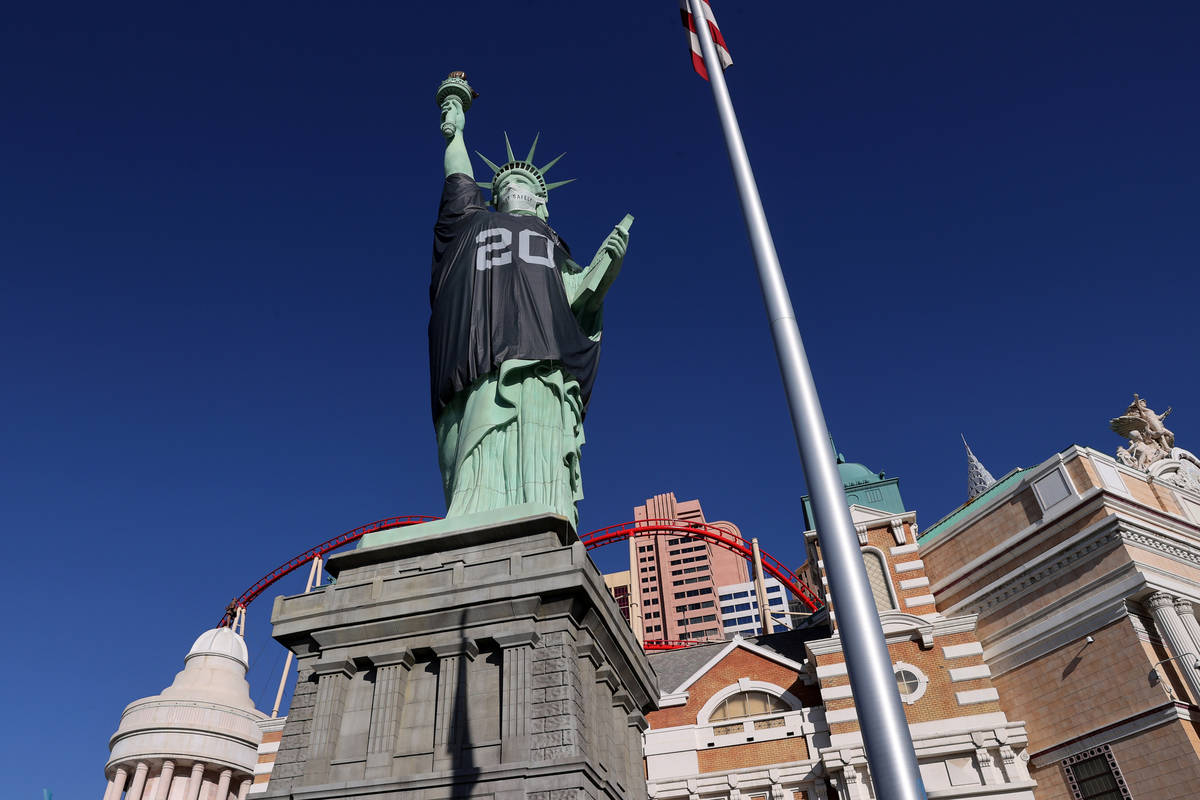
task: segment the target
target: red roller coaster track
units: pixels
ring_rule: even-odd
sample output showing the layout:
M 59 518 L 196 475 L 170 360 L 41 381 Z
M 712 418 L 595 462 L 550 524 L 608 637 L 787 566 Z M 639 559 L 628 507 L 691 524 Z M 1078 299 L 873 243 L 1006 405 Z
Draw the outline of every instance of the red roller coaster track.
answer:
M 749 560 L 753 558 L 751 543 L 730 531 L 710 524 L 673 519 L 648 519 L 614 525 L 593 531 L 580 537 L 587 551 L 630 538 L 673 535 L 706 541 L 740 555 Z M 313 560 L 358 540 L 368 533 L 408 526 L 439 519 L 433 516 L 412 515 L 382 519 L 351 530 L 305 551 L 263 576 L 230 604 L 230 609 L 245 608 L 275 582 Z M 760 550 L 764 572 L 780 581 L 812 611 L 819 609 L 822 601 L 795 573 L 769 554 Z M 647 640 L 644 644 L 646 650 L 665 650 L 704 643 L 700 641 Z M 228 610 L 220 625 L 225 626 L 231 622 Z

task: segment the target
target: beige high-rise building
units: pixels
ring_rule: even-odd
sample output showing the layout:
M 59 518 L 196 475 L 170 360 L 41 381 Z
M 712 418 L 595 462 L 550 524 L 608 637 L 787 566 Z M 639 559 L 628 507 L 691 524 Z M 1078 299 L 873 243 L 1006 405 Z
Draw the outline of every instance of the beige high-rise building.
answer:
M 747 562 L 741 557 L 716 545 L 681 535 L 630 538 L 630 569 L 635 598 L 641 615 L 645 641 L 715 640 L 723 638 L 718 586 L 741 583 L 750 579 Z M 653 496 L 634 509 L 636 521 L 663 519 L 707 523 L 702 509 L 699 500 L 678 501 L 673 492 Z M 709 522 L 740 537 L 740 531 L 732 522 Z

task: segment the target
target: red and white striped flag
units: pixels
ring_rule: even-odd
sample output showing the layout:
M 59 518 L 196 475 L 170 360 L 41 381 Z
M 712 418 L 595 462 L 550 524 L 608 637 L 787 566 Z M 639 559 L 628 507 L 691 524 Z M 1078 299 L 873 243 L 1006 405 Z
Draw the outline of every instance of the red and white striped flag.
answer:
M 698 36 L 688 2 L 688 0 L 680 0 L 681 15 L 684 27 L 688 29 L 693 66 L 696 72 L 706 80 L 710 79 L 705 65 Z M 701 0 L 706 20 L 723 70 L 728 68 L 733 62 L 725 42 L 716 22 L 708 0 Z

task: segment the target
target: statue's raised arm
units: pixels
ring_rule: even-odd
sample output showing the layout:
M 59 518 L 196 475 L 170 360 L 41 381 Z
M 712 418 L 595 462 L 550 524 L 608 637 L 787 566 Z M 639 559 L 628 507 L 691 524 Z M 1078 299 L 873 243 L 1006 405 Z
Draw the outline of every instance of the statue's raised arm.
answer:
M 463 133 L 465 126 L 465 112 L 478 95 L 466 82 L 465 73 L 455 70 L 444 80 L 439 88 L 436 99 L 441 111 L 441 131 L 447 143 L 444 159 L 444 173 L 447 177 L 453 174 L 464 174 L 473 178 L 473 171 L 466 147 Z

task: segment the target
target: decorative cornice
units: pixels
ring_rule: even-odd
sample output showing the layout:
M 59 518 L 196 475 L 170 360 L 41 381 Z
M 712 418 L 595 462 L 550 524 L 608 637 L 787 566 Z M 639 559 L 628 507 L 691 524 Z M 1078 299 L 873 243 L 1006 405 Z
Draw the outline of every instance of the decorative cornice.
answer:
M 1097 527 L 1081 539 L 1066 542 L 998 582 L 978 591 L 947 609 L 947 613 L 969 612 L 984 615 L 1040 589 L 1050 577 L 1097 553 L 1126 544 L 1159 553 L 1186 564 L 1200 568 L 1200 548 L 1168 540 L 1161 535 L 1128 527 L 1129 522 L 1118 517 L 1112 516 L 1101 520 Z

